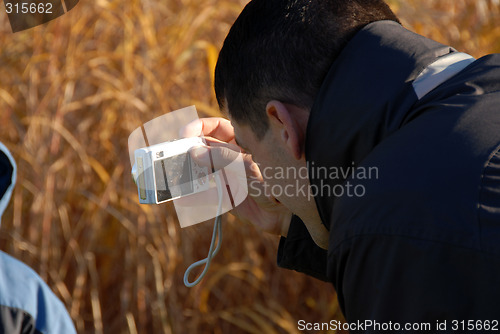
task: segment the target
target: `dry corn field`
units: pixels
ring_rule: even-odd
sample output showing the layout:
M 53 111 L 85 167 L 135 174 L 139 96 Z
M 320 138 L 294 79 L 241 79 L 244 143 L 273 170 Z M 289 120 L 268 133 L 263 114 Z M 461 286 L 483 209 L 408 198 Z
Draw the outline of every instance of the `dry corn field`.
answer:
M 67 14 L 47 24 L 13 34 L 2 4 L 0 14 L 0 139 L 11 151 L 18 164 L 18 182 L 0 228 L 0 249 L 23 261 L 37 271 L 66 305 L 79 333 L 297 333 L 297 321 L 324 322 L 342 317 L 331 285 L 276 266 L 278 240 L 236 220 L 229 213 L 223 218 L 224 237 L 221 251 L 215 258 L 205 279 L 196 287 L 189 289 L 182 284 L 183 273 L 189 264 L 205 257 L 209 246 L 212 222 L 180 229 L 172 204 L 155 206 L 139 205 L 135 186 L 131 178 L 127 144 L 128 135 L 140 124 L 164 113 L 194 104 L 201 116 L 217 116 L 218 112 L 212 86 L 214 66 L 224 37 L 246 2 L 223 0 L 80 0 L 79 4 Z M 477 57 L 500 50 L 500 0 L 394 0 L 389 2 L 406 27 Z

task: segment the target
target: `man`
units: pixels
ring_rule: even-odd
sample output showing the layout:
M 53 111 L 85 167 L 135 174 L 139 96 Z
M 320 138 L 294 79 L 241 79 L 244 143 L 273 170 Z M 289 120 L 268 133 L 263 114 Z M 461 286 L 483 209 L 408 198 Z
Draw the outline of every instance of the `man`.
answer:
M 50 289 L 32 269 L 3 252 L 0 251 L 0 334 L 69 334 L 76 333 L 73 323 L 63 304 L 57 298 Z M 9 202 L 16 179 L 16 164 L 10 153 L 4 145 L 0 142 L 0 219 Z
M 404 29 L 386 4 L 380 0 L 253 0 L 244 9 L 230 30 L 219 56 L 215 76 L 215 90 L 220 107 L 231 119 L 205 119 L 188 127 L 187 132 L 197 128 L 205 135 L 232 144 L 237 144 L 245 151 L 250 197 L 234 211 L 236 215 L 270 232 L 282 235 L 278 251 L 278 264 L 332 282 L 337 291 L 340 305 L 352 331 L 367 332 L 383 330 L 373 326 L 363 326 L 365 321 L 374 321 L 387 327 L 390 322 L 399 324 L 391 330 L 408 331 L 415 324 L 430 324 L 432 332 L 482 332 L 486 321 L 500 321 L 500 55 L 490 55 L 475 61 L 472 57 Z M 287 171 L 308 169 L 308 179 L 282 172 L 285 167 Z M 218 162 L 227 154 L 227 148 L 210 148 Z

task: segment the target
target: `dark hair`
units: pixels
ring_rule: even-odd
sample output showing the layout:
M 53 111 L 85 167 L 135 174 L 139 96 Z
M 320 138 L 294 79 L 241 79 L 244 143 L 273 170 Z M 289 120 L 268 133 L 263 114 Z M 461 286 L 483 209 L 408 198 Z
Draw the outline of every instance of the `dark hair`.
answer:
M 391 20 L 399 22 L 395 15 L 383 0 L 254 0 L 247 4 L 231 28 L 220 52 L 215 72 L 215 90 L 218 103 L 221 110 L 227 109 L 233 119 L 242 124 L 250 125 L 253 131 L 259 139 L 266 133 L 269 125 L 265 112 L 266 104 L 273 99 L 310 109 L 323 80 L 333 62 L 350 38 L 360 29 L 369 23 L 381 20 Z

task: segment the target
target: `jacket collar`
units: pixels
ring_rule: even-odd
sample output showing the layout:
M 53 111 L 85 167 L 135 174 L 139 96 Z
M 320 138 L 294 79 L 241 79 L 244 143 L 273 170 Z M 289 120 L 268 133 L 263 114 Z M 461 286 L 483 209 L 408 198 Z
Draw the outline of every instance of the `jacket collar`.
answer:
M 308 163 L 311 185 L 320 190 L 315 197 L 316 203 L 323 222 L 329 229 L 331 212 L 335 199 L 331 192 L 321 190 L 341 185 L 346 179 L 342 177 L 318 177 L 317 170 L 322 167 L 335 168 L 339 171 L 347 171 L 349 167 L 358 166 L 362 161 L 383 139 L 392 134 L 412 118 L 411 110 L 418 98 L 411 84 L 419 74 L 439 57 L 455 51 L 449 47 L 408 31 L 399 24 L 392 21 L 379 21 L 367 25 L 354 36 L 334 62 L 325 78 L 313 105 L 307 127 L 306 144 L 306 159 Z
M 16 181 L 17 169 L 16 164 L 12 156 L 9 151 L 4 144 L 0 142 L 0 224 L 1 222 L 1 218 L 9 202 Z

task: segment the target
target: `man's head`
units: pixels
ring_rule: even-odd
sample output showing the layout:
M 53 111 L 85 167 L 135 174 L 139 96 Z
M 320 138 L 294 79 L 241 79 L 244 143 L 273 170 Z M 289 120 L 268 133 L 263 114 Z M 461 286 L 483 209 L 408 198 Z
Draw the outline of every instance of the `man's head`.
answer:
M 260 140 L 270 126 L 265 110 L 267 103 L 273 99 L 310 110 L 316 95 L 332 63 L 352 36 L 363 27 L 372 22 L 382 20 L 398 20 L 383 0 L 253 0 L 244 9 L 235 22 L 226 38 L 218 60 L 215 72 L 215 90 L 220 109 L 227 110 L 232 119 L 242 125 L 249 125 Z
M 264 179 L 271 189 L 276 189 L 279 193 L 269 193 L 303 219 L 316 244 L 326 248 L 328 234 L 320 219 L 315 203 L 310 199 L 308 178 L 298 177 L 292 173 L 279 174 L 284 168 L 298 170 L 306 168 L 305 153 L 305 139 L 309 113 L 323 80 L 336 57 L 354 34 L 368 23 L 381 20 L 398 20 L 383 0 L 253 0 L 244 9 L 230 30 L 219 56 L 215 73 L 215 90 L 220 109 L 228 113 L 235 130 L 236 138 L 239 144 L 250 153 L 263 172 Z M 307 188 L 306 194 L 301 190 Z

